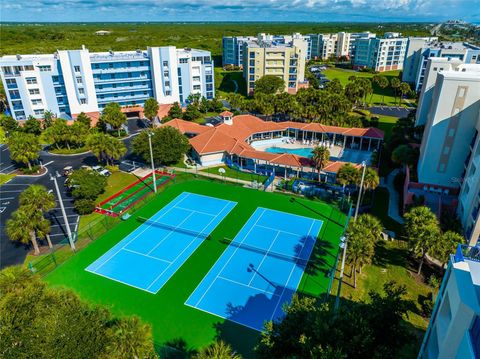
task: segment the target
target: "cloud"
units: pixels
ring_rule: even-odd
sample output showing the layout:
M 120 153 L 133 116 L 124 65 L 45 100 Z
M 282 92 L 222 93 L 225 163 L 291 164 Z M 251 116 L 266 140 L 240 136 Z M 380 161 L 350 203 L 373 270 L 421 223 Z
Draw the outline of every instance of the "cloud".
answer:
M 353 17 L 358 21 L 424 21 L 433 22 L 453 18 L 459 18 L 471 21 L 480 21 L 478 10 L 480 6 L 480 0 L 312 0 L 120 0 L 18 0 L 14 1 L 0 1 L 0 8 L 2 15 L 2 21 L 32 21 L 37 10 L 42 10 L 44 14 L 43 21 L 236 21 L 288 20 L 293 21 L 347 21 Z M 107 18 L 104 11 L 110 11 Z

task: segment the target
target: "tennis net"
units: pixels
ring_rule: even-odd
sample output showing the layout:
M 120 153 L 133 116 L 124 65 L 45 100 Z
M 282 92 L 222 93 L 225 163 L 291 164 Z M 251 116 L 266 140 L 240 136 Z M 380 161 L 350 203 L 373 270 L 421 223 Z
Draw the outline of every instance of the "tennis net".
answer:
M 182 228 L 172 225 L 170 225 L 147 219 L 141 217 L 137 217 L 137 221 L 146 224 L 163 229 L 170 230 L 168 231 L 176 232 L 189 235 L 196 237 L 204 238 L 208 237 L 209 234 L 205 233 L 202 233 L 202 231 L 196 231 L 188 229 Z
M 224 240 L 225 243 L 233 246 L 260 254 L 267 256 L 276 258 L 293 262 L 299 265 L 303 266 L 307 266 L 309 258 L 305 258 L 294 256 L 289 255 L 268 250 L 248 244 L 242 243 L 226 238 Z M 304 248 L 303 246 L 301 252 L 302 252 Z

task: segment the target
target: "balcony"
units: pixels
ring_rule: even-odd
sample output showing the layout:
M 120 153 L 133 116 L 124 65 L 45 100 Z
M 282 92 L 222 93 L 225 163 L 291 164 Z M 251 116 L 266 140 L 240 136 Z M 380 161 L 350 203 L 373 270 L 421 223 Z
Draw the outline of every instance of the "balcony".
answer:
M 94 78 L 94 83 L 97 84 L 106 84 L 124 82 L 129 82 L 144 81 L 152 79 L 148 76 L 138 76 L 136 77 L 130 77 L 132 78 L 127 77 L 104 79 Z
M 95 89 L 97 94 L 105 94 L 114 93 L 138 91 L 148 91 L 152 88 L 147 85 L 143 86 L 131 86 L 133 87 L 128 86 L 116 87 L 117 88 L 109 87 L 100 89 L 98 88 Z
M 102 74 L 121 73 L 125 73 L 132 72 L 130 73 L 139 72 L 145 72 L 150 71 L 150 67 L 148 66 L 136 66 L 134 67 L 119 67 L 107 68 L 103 68 L 95 69 L 97 68 L 92 68 L 92 73 L 95 74 Z
M 13 83 L 15 84 L 7 84 L 7 88 L 10 89 L 18 89 L 18 87 L 17 83 Z

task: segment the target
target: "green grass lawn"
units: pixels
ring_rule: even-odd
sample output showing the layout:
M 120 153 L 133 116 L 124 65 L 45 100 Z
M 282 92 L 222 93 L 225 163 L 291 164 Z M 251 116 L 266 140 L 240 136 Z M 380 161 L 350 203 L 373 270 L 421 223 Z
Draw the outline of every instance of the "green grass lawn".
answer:
M 0 174 L 0 185 L 4 184 L 5 183 L 10 180 L 16 176 L 17 175 L 13 173 L 11 174 Z
M 343 86 L 344 86 L 349 82 L 348 79 L 351 76 L 366 78 L 373 78 L 374 74 L 366 72 L 362 72 L 337 68 L 333 68 L 329 67 L 323 72 L 329 80 L 338 79 Z M 395 99 L 393 90 L 389 87 L 382 89 L 373 84 L 372 83 L 374 91 L 373 96 L 368 96 L 367 101 L 372 105 L 385 103 L 387 105 L 394 106 L 392 105 L 398 106 L 399 98 Z M 398 77 L 401 72 L 397 70 L 395 71 L 388 71 L 379 73 L 379 75 L 387 77 L 389 81 L 394 77 Z
M 246 84 L 243 75 L 242 71 L 226 71 L 219 67 L 215 67 L 215 86 L 217 90 L 217 96 L 225 98 L 226 94 L 235 92 L 235 89 L 237 89 L 237 93 L 244 95 L 246 95 Z M 234 86 L 236 81 L 237 86 L 238 87 Z
M 205 169 L 200 172 L 218 175 L 221 175 L 218 169 L 223 168 L 225 171 L 225 177 L 243 180 L 248 181 L 252 181 L 256 180 L 259 183 L 264 183 L 267 178 L 267 176 L 257 174 L 238 171 L 227 166 L 222 165 L 217 167 L 209 168 Z
M 385 116 L 381 115 L 383 116 L 378 116 L 379 120 L 379 124 L 378 128 L 384 131 L 385 136 L 384 139 L 385 141 L 389 141 L 390 137 L 391 137 L 393 128 L 399 118 L 391 116 Z M 376 116 L 378 115 L 374 115 L 372 116 Z
M 178 339 L 184 340 L 188 348 L 197 349 L 209 344 L 216 338 L 220 338 L 228 342 L 240 353 L 247 357 L 251 356 L 253 347 L 260 333 L 185 305 L 186 300 L 226 248 L 226 244 L 221 241 L 224 237 L 233 238 L 258 207 L 264 207 L 320 219 L 324 221 L 311 261 L 300 283 L 299 290 L 301 294 L 319 296 L 325 293 L 329 284 L 328 274 L 334 265 L 338 250 L 339 238 L 343 231 L 345 216 L 340 212 L 324 202 L 300 199 L 292 203 L 289 196 L 243 188 L 235 185 L 196 180 L 191 175 L 179 174 L 178 179 L 185 177 L 182 181 L 172 184 L 153 200 L 127 220 L 120 223 L 109 232 L 95 241 L 45 277 L 46 281 L 55 286 L 63 286 L 74 289 L 83 299 L 108 306 L 117 315 L 136 315 L 152 325 L 154 339 L 158 347 Z M 148 293 L 85 271 L 85 268 L 140 225 L 135 216 L 150 217 L 184 191 L 201 194 L 238 202 L 236 206 L 214 231 L 209 240 L 205 240 L 156 295 Z

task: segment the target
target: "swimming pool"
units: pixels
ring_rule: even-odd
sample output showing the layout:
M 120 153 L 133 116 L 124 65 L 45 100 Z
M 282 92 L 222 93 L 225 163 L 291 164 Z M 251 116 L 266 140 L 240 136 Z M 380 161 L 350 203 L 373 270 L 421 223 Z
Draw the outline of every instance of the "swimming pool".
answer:
M 312 148 L 300 148 L 292 149 L 277 147 L 269 147 L 264 150 L 264 151 L 272 153 L 284 153 L 293 154 L 304 157 L 311 158 L 312 156 Z

